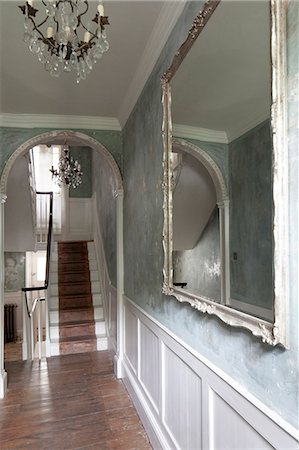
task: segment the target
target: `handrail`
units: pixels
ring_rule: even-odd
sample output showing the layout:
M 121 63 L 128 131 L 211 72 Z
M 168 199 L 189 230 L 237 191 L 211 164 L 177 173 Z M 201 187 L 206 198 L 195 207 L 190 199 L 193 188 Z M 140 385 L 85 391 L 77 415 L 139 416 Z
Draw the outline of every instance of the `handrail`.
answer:
M 49 195 L 50 197 L 49 219 L 48 226 L 47 242 L 46 259 L 46 271 L 45 282 L 43 286 L 23 287 L 21 291 L 25 293 L 26 307 L 29 318 L 31 317 L 28 306 L 27 292 L 34 291 L 46 290 L 48 287 L 49 279 L 50 265 L 51 247 L 52 241 L 53 219 L 53 192 L 49 191 L 45 192 L 36 191 L 36 194 L 43 195 Z M 45 299 L 40 299 L 43 300 Z

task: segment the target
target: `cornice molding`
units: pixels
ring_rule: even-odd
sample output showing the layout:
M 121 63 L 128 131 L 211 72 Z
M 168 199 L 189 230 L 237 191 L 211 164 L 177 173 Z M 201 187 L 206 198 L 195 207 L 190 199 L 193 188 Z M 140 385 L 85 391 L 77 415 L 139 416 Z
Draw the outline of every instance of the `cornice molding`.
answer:
M 172 30 L 183 10 L 185 6 L 185 1 L 179 1 L 177 2 L 165 2 L 162 8 L 151 34 L 146 47 L 143 53 L 139 64 L 120 109 L 118 116 L 122 128 L 125 124 L 139 97 L 161 53 Z
M 228 140 L 227 135 L 225 131 L 220 131 L 203 128 L 196 127 L 185 125 L 173 124 L 173 128 L 172 132 L 173 136 L 183 138 L 189 139 L 193 139 L 205 142 L 221 143 L 228 144 Z
M 204 142 L 208 142 L 228 144 L 237 139 L 246 133 L 265 121 L 265 120 L 270 119 L 269 114 L 269 110 L 262 115 L 258 116 L 244 124 L 240 127 L 236 128 L 229 133 L 225 131 L 220 131 L 209 129 L 184 125 L 177 124 L 173 124 L 172 135 L 179 138 L 190 139 L 198 140 Z
M 121 131 L 121 127 L 117 118 L 109 117 L 84 116 L 72 115 L 67 116 L 63 115 L 25 114 L 2 113 L 0 116 L 0 126 L 3 127 L 28 128 L 60 128 L 83 129 L 102 130 Z

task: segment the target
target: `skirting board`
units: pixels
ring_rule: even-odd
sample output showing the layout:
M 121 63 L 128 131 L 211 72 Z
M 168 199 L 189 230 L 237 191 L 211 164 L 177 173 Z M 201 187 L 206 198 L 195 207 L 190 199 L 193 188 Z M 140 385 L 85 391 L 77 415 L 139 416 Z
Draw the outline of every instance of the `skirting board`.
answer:
M 154 449 L 173 449 L 239 450 L 298 449 L 298 433 L 294 428 L 246 391 L 232 382 L 227 377 L 221 376 L 221 371 L 212 370 L 203 358 L 198 358 L 163 327 L 128 299 L 125 299 L 125 349 L 123 365 L 124 381 L 144 425 Z

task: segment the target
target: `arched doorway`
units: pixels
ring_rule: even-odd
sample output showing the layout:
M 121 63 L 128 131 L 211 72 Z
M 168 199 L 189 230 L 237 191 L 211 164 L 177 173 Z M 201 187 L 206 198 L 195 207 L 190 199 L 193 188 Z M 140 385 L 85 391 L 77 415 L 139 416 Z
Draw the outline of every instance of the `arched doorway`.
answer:
M 123 330 L 123 259 L 123 186 L 121 174 L 118 165 L 109 151 L 99 142 L 91 137 L 80 132 L 63 130 L 51 131 L 36 136 L 26 141 L 14 151 L 6 163 L 1 176 L 0 187 L 0 254 L 1 262 L 0 285 L 0 324 L 1 328 L 0 341 L 0 398 L 4 397 L 7 383 L 7 375 L 4 368 L 4 206 L 6 199 L 6 192 L 8 176 L 16 160 L 20 157 L 28 152 L 31 148 L 40 144 L 62 144 L 67 140 L 71 144 L 89 147 L 102 156 L 110 168 L 113 175 L 115 190 L 113 194 L 116 199 L 116 264 L 117 280 L 116 284 L 117 294 L 117 342 L 115 360 L 115 372 L 117 377 L 121 377 L 121 365 L 123 354 L 123 340 L 122 336 Z

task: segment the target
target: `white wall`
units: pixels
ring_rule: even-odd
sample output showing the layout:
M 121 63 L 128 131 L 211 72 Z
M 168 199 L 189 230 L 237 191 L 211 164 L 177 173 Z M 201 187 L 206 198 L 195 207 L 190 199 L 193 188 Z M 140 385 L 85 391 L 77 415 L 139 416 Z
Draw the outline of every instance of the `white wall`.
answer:
M 136 405 L 154 448 L 196 450 L 202 449 L 211 450 L 238 450 L 299 449 L 295 437 L 297 431 L 220 370 L 214 366 L 210 362 L 187 346 L 156 321 L 148 316 L 127 298 L 125 304 L 125 330 L 124 381 Z

